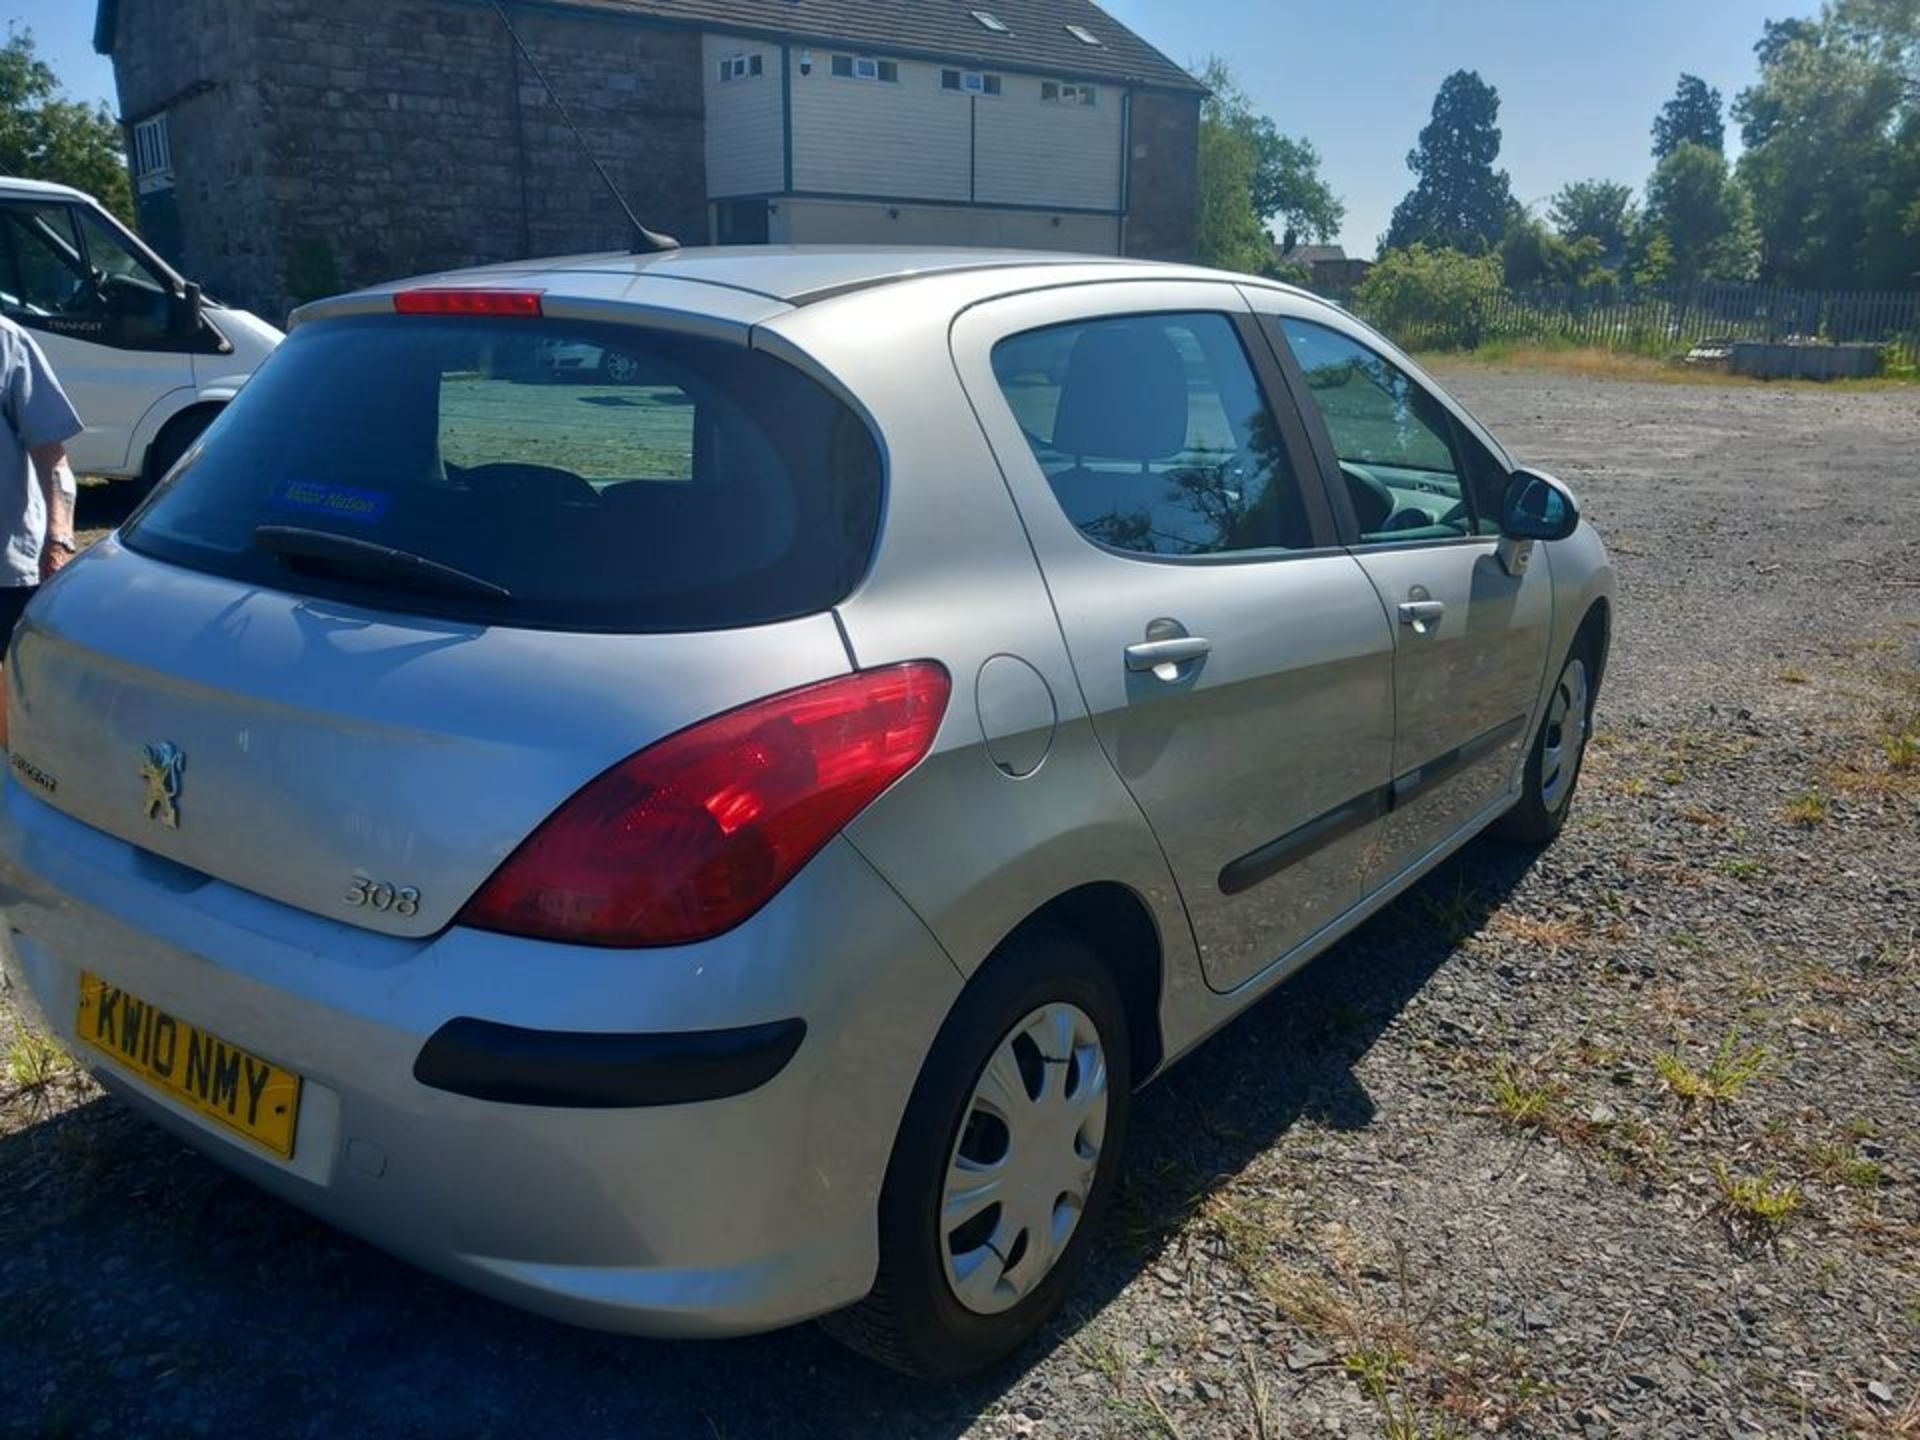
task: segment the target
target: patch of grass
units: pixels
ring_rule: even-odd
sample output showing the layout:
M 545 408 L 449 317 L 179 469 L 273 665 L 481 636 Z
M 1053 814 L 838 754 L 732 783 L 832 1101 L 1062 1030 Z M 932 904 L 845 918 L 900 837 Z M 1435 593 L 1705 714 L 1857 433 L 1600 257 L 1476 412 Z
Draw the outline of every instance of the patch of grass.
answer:
M 1470 351 L 1431 352 L 1421 357 L 1423 364 L 1443 371 L 1450 366 L 1479 365 L 1492 368 L 1544 371 L 1590 379 L 1720 387 L 1810 390 L 1832 393 L 1910 388 L 1916 381 L 1902 369 L 1890 370 L 1875 378 L 1827 381 L 1783 379 L 1770 381 L 1735 375 L 1722 368 L 1674 363 L 1669 354 L 1674 346 L 1663 339 L 1652 342 L 1649 353 L 1581 346 L 1545 338 L 1538 341 L 1489 341 Z
M 0 1056 L 0 1066 L 15 1094 L 35 1094 L 80 1068 L 56 1039 L 21 1025 L 8 1040 L 5 1056 Z
M 1874 1161 L 1861 1157 L 1850 1147 L 1828 1142 L 1815 1144 L 1806 1148 L 1805 1161 L 1809 1172 L 1816 1178 L 1830 1186 L 1871 1192 L 1879 1189 L 1887 1181 L 1883 1168 Z
M 1456 945 L 1475 934 L 1485 919 L 1485 905 L 1479 893 L 1461 875 L 1450 894 L 1438 895 L 1429 890 L 1420 892 L 1420 904 L 1448 945 Z
M 1534 917 L 1503 910 L 1493 917 L 1488 927 L 1491 931 L 1524 944 L 1554 950 L 1574 947 L 1582 940 L 1583 930 L 1577 921 L 1566 917 L 1552 918 Z
M 1783 807 L 1782 815 L 1787 822 L 1800 828 L 1812 830 L 1825 823 L 1829 816 L 1828 800 L 1817 791 L 1808 791 L 1794 797 Z
M 1803 1198 L 1797 1187 L 1776 1181 L 1771 1168 L 1757 1176 L 1734 1177 L 1722 1163 L 1716 1162 L 1713 1174 L 1717 1194 L 1713 1208 L 1737 1246 L 1748 1247 L 1771 1241 L 1802 1206 Z
M 1747 1085 L 1763 1072 L 1770 1057 L 1762 1046 L 1741 1047 L 1737 1031 L 1729 1031 L 1703 1069 L 1695 1070 L 1676 1053 L 1662 1052 L 1653 1057 L 1653 1067 L 1658 1078 L 1685 1107 L 1701 1106 L 1711 1108 L 1732 1103 Z
M 1920 731 L 1903 730 L 1886 732 L 1881 738 L 1881 745 L 1889 769 L 1897 774 L 1904 775 L 1920 770 Z
M 1754 860 L 1735 857 L 1720 861 L 1716 868 L 1722 873 L 1736 879 L 1745 880 L 1760 878 L 1768 872 L 1765 863 Z
M 1492 1111 L 1502 1122 L 1515 1128 L 1529 1130 L 1546 1130 L 1558 1102 L 1565 1093 L 1565 1084 L 1541 1078 L 1531 1072 L 1502 1061 L 1495 1066 L 1491 1084 Z
M 1805 672 L 1797 667 L 1789 666 L 1779 672 L 1777 678 L 1782 683 L 1792 685 L 1803 685 L 1807 683 L 1809 678 Z

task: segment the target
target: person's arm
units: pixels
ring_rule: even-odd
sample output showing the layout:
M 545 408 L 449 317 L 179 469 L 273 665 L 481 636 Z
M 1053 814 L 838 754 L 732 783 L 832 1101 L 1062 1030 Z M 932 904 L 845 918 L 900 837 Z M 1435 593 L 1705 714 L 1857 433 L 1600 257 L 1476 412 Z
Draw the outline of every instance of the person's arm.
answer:
M 34 447 L 30 452 L 46 502 L 47 529 L 40 553 L 40 570 L 42 582 L 48 579 L 75 556 L 74 505 L 77 487 L 63 443 L 58 441 Z

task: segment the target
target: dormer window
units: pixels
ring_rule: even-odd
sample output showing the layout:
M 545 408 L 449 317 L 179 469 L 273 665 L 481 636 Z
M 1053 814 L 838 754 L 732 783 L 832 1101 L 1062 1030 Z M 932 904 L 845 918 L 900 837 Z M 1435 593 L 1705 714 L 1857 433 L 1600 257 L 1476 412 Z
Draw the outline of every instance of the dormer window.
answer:
M 1068 24 L 1063 27 L 1069 35 L 1084 45 L 1097 48 L 1103 48 L 1103 42 L 1083 26 L 1075 24 Z
M 1058 104 L 1090 108 L 1095 107 L 1097 94 L 1095 86 L 1089 84 L 1068 82 L 1043 81 L 1041 87 L 1041 98 L 1043 103 Z
M 764 72 L 764 58 L 760 53 L 738 55 L 721 59 L 718 63 L 718 78 L 722 82 L 761 76 Z
M 973 94 L 996 96 L 1002 94 L 1002 76 L 995 74 L 945 68 L 942 72 L 942 86 L 944 90 Z
M 993 13 L 985 10 L 972 10 L 968 13 L 981 27 L 992 33 L 1002 35 L 1012 34 L 1010 28 Z

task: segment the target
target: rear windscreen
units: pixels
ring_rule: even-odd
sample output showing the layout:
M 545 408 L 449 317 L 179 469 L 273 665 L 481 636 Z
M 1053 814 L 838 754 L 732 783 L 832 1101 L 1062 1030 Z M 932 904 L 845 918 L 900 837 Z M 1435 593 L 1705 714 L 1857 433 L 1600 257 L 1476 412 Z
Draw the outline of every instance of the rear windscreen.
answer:
M 203 444 L 122 530 L 127 545 L 153 557 L 240 580 L 407 613 L 531 627 L 641 632 L 744 626 L 813 613 L 840 602 L 864 572 L 879 521 L 881 460 L 869 429 L 843 402 L 787 364 L 736 345 L 642 329 L 546 320 L 406 317 L 334 319 L 300 327 L 240 393 Z

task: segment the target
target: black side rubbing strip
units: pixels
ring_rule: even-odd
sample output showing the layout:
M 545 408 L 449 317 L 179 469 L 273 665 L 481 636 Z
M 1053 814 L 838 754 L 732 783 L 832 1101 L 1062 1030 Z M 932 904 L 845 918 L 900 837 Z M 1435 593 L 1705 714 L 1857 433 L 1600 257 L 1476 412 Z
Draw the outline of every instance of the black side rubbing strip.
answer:
M 1515 716 L 1489 730 L 1397 777 L 1392 784 L 1392 803 L 1395 808 L 1444 783 L 1510 739 L 1525 727 L 1525 716 Z
M 708 1101 L 746 1093 L 770 1081 L 791 1060 L 805 1036 L 805 1022 L 797 1018 L 732 1029 L 671 1033 L 603 1033 L 542 1031 L 464 1017 L 448 1021 L 428 1039 L 414 1065 L 414 1078 L 426 1086 L 497 1103 L 572 1108 L 637 1108 Z
M 1219 874 L 1219 887 L 1224 894 L 1236 895 L 1308 857 L 1312 854 L 1387 814 L 1391 801 L 1390 787 L 1381 786 L 1340 805 L 1227 864 Z
M 1525 728 L 1525 716 L 1516 716 L 1381 786 L 1353 798 L 1225 865 L 1217 877 L 1221 893 L 1232 896 L 1253 887 L 1449 780 Z

